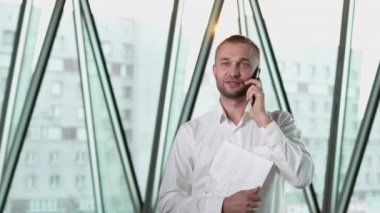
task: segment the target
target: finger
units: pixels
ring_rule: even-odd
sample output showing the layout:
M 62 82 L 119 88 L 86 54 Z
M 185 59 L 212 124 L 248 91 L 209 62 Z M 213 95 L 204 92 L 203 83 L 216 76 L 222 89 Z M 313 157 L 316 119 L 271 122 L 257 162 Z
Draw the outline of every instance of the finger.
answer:
M 262 82 L 259 80 L 254 79 L 250 79 L 244 82 L 245 85 L 251 85 L 249 84 L 253 85 L 258 86 L 256 87 L 262 88 Z
M 257 202 L 253 201 L 250 203 L 250 207 L 253 208 L 258 208 L 260 206 L 260 202 Z
M 258 80 L 254 79 L 250 79 L 244 82 L 245 85 L 251 85 L 249 84 L 254 85 L 260 85 L 261 87 L 261 82 Z

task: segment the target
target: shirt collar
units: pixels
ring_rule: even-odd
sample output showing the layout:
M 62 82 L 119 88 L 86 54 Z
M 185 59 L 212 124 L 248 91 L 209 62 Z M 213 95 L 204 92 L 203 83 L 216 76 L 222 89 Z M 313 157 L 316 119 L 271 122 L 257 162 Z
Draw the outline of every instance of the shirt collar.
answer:
M 228 120 L 227 116 L 219 99 L 217 110 L 217 117 L 218 121 L 220 124 Z M 245 120 L 247 116 L 250 112 L 252 107 L 251 104 L 248 103 L 245 108 L 245 112 L 243 116 L 242 120 Z

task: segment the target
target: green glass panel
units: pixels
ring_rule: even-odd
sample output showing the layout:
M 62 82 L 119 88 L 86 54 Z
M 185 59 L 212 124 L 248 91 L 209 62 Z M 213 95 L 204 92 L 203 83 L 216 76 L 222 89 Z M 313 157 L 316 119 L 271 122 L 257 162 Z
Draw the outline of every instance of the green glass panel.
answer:
M 206 1 L 202 0 L 198 0 L 194 1 L 185 1 L 183 9 L 179 46 L 177 57 L 177 63 L 176 63 L 174 80 L 172 89 L 172 95 L 167 132 L 165 144 L 165 160 L 175 136 L 179 120 L 183 105 L 191 80 L 195 67 L 196 62 L 204 35 L 208 22 L 213 4 L 213 1 L 209 0 Z
M 30 212 L 95 212 L 95 203 L 93 195 L 92 179 L 90 167 L 90 160 L 88 151 L 86 129 L 83 113 L 82 95 L 80 85 L 73 20 L 71 11 L 67 8 L 63 15 L 49 60 L 29 126 L 28 131 L 20 157 L 7 201 L 7 206 L 5 212 L 23 213 Z M 45 34 L 38 30 L 37 34 Z M 32 21 L 31 25 L 39 24 Z M 37 36 L 31 32 L 30 36 Z
M 380 10 L 378 2 L 358 0 L 356 3 L 352 43 L 352 59 L 350 65 L 349 94 L 346 112 L 345 139 L 342 153 L 343 157 L 341 173 L 341 180 L 343 181 L 347 172 L 352 153 L 358 130 L 362 121 L 379 62 L 380 48 L 380 24 L 377 20 L 380 16 Z M 380 198 L 380 136 L 379 132 L 380 124 L 379 108 L 378 107 L 369 139 L 357 179 L 355 185 L 354 192 L 349 205 L 348 212 L 378 212 L 380 208 L 379 202 Z
M 260 1 L 263 13 L 282 77 L 296 123 L 301 129 L 305 142 L 314 162 L 315 168 L 313 182 L 319 203 L 321 206 L 324 189 L 328 141 L 330 130 L 330 124 L 337 55 L 337 46 L 339 42 L 339 38 L 343 1 L 329 1 L 309 2 L 298 0 L 293 0 L 284 2 L 273 0 L 268 1 Z M 291 212 L 295 211 L 308 212 L 307 206 L 301 195 L 302 191 L 288 185 L 286 189 L 287 204 L 286 211 Z
M 145 197 L 146 186 L 151 153 L 151 149 L 155 127 L 155 122 L 160 91 L 161 82 L 171 11 L 173 2 L 169 0 L 152 1 L 144 0 L 99 0 L 90 2 L 96 23 L 111 79 L 119 112 L 120 113 L 124 129 L 128 139 L 128 143 L 142 196 Z

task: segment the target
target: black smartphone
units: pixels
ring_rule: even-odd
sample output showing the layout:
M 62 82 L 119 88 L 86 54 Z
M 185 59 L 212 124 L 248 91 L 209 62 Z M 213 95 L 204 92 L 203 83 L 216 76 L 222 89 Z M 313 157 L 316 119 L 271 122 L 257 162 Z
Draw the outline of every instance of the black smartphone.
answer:
M 259 67 L 257 67 L 253 74 L 251 78 L 257 80 L 259 79 L 260 71 L 261 71 Z
M 261 71 L 259 67 L 257 67 L 253 74 L 251 78 L 252 79 L 258 80 L 260 75 L 260 71 Z M 255 101 L 255 97 L 253 97 L 252 100 L 251 105 L 253 106 Z

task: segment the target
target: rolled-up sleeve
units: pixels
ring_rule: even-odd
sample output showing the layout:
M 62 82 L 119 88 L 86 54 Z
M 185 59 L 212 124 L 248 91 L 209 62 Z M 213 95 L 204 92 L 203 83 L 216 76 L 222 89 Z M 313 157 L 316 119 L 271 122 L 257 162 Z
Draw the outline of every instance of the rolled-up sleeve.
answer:
M 259 128 L 264 136 L 263 139 L 266 145 L 271 152 L 270 157 L 277 167 L 280 172 L 285 178 L 289 182 L 295 187 L 300 188 L 307 186 L 311 183 L 314 170 L 314 165 L 309 152 L 306 149 L 302 139 L 300 130 L 296 127 L 295 122 L 291 115 L 289 113 L 281 111 L 276 111 L 271 114 L 274 121 L 269 124 L 264 128 Z

